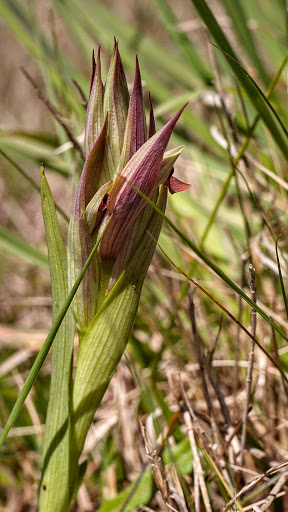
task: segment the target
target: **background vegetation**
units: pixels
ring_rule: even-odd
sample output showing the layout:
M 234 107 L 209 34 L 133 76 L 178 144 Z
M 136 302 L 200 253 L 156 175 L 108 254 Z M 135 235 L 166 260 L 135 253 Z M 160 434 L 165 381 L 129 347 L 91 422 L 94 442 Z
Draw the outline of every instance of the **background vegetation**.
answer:
M 180 0 L 173 2 L 162 0 L 92 2 L 88 0 L 62 0 L 40 1 L 0 0 L 1 76 L 0 165 L 1 171 L 0 288 L 0 420 L 3 427 L 36 355 L 51 325 L 50 285 L 39 192 L 39 168 L 42 161 L 57 204 L 65 213 L 59 216 L 65 235 L 76 183 L 83 164 L 78 146 L 82 144 L 85 119 L 85 100 L 89 91 L 91 52 L 101 41 L 104 65 L 109 62 L 114 36 L 119 40 L 121 56 L 132 81 L 137 51 L 146 95 L 151 92 L 158 128 L 187 101 L 191 102 L 178 123 L 173 142 L 185 145 L 185 152 L 178 162 L 176 176 L 193 184 L 189 191 L 170 197 L 168 216 L 192 243 L 220 267 L 219 276 L 166 223 L 159 241 L 162 250 L 157 251 L 147 277 L 135 326 L 126 352 L 97 413 L 84 450 L 89 466 L 74 509 L 78 511 L 187 510 L 222 510 L 231 501 L 233 510 L 288 511 L 287 480 L 288 440 L 287 343 L 260 314 L 256 316 L 221 274 L 225 272 L 286 334 L 288 325 L 285 289 L 287 274 L 287 152 L 287 33 L 285 0 L 228 1 Z M 35 511 L 37 507 L 37 487 L 40 477 L 39 461 L 49 389 L 50 362 L 48 358 L 0 455 L 0 511 Z M 255 336 L 260 346 L 256 346 L 250 392 L 246 380 L 253 342 L 243 327 Z M 187 279 L 186 274 L 207 291 L 206 295 Z M 146 438 L 139 421 L 146 425 Z

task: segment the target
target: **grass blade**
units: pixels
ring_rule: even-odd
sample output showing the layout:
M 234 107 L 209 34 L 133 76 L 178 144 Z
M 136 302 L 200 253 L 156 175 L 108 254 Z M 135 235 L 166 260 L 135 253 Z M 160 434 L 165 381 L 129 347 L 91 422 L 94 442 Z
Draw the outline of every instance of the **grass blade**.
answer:
M 62 494 L 62 487 L 69 488 L 69 474 L 70 440 L 70 385 L 74 335 L 74 320 L 72 311 L 68 310 L 54 342 L 52 354 L 52 365 L 50 395 L 45 428 L 45 433 L 42 456 L 42 473 L 39 510 L 54 510 L 60 505 L 59 494 Z M 57 319 L 57 314 L 64 303 L 68 294 L 68 285 L 67 258 L 66 251 L 60 230 L 53 198 L 42 167 L 41 180 L 41 189 L 42 207 L 47 241 L 51 281 L 53 305 L 53 320 Z M 47 490 L 53 488 L 53 493 Z M 67 495 L 67 503 L 69 498 Z

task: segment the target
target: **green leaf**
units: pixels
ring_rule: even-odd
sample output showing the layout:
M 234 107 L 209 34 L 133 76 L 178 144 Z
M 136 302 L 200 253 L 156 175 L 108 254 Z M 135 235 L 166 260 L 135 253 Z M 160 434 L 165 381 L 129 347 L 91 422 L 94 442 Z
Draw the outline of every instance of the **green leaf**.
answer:
M 64 510 L 69 505 L 70 431 L 70 385 L 75 323 L 70 309 L 66 314 L 63 322 L 54 341 L 52 352 L 52 367 L 50 393 L 46 422 L 42 459 L 43 466 L 40 493 L 39 511 Z M 41 189 L 42 207 L 46 233 L 50 270 L 53 306 L 53 318 L 55 321 L 65 301 L 68 293 L 67 255 L 59 226 L 55 207 L 51 191 L 44 174 L 44 169 L 42 169 L 41 178 Z M 67 494 L 63 497 L 63 488 L 67 489 Z
M 282 273 L 280 260 L 279 255 L 278 244 L 279 240 L 284 233 L 286 229 L 285 227 L 285 229 L 277 238 L 275 243 L 275 247 L 277 263 L 280 281 L 281 289 L 285 307 L 286 315 L 288 319 L 288 304 L 287 297 L 285 289 L 285 286 Z
M 141 474 L 123 491 L 118 494 L 114 499 L 110 500 L 106 500 L 103 504 L 98 510 L 98 512 L 121 512 L 130 512 L 138 507 L 142 504 L 147 504 L 151 500 L 153 492 L 153 479 L 150 467 Z

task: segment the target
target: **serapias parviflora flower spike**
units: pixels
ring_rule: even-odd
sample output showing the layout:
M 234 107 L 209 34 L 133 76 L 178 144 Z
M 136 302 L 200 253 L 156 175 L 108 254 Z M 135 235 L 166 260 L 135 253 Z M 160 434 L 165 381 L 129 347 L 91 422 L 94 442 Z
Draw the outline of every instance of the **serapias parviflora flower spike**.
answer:
M 67 248 L 67 264 L 68 280 L 63 291 L 56 277 L 60 300 L 66 300 L 66 287 L 71 290 L 96 242 L 102 233 L 103 237 L 78 289 L 72 304 L 79 334 L 79 346 L 74 380 L 69 377 L 74 334 L 74 322 L 69 320 L 69 348 L 66 343 L 58 345 L 68 350 L 66 360 L 69 364 L 64 372 L 61 357 L 53 377 L 57 386 L 49 407 L 51 411 L 57 410 L 50 424 L 49 444 L 45 450 L 43 481 L 41 486 L 39 512 L 70 510 L 83 474 L 78 463 L 90 425 L 129 339 L 137 311 L 143 283 L 155 249 L 163 221 L 162 217 L 140 195 L 136 189 L 141 190 L 161 211 L 165 212 L 168 189 L 173 193 L 189 187 L 173 177 L 173 166 L 184 147 L 166 151 L 170 136 L 185 106 L 156 134 L 152 103 L 149 97 L 150 120 L 147 128 L 143 104 L 143 96 L 139 66 L 137 60 L 133 91 L 129 102 L 127 83 L 119 53 L 117 41 L 115 43 L 106 83 L 102 84 L 100 50 L 96 62 L 93 55 L 93 69 L 87 113 L 85 140 L 85 162 L 76 193 L 69 228 Z M 51 218 L 49 231 L 53 241 L 55 236 L 54 213 Z M 53 445 L 60 432 L 61 436 L 59 447 Z M 69 409 L 62 408 L 63 396 Z M 46 464 L 46 454 L 53 463 Z
M 102 84 L 100 48 L 97 57 L 97 64 L 93 55 L 93 69 L 87 113 L 85 136 L 85 164 L 79 182 L 75 198 L 68 236 L 69 286 L 73 285 L 95 242 L 107 226 L 98 250 L 98 255 L 90 266 L 76 295 L 73 306 L 78 328 L 82 333 L 88 328 L 98 308 L 100 281 L 103 288 L 103 273 L 107 274 L 107 261 L 111 279 L 107 281 L 107 291 L 111 290 L 111 284 L 117 280 L 146 230 L 151 214 L 151 208 L 135 189 L 139 189 L 147 196 L 157 202 L 159 186 L 164 183 L 172 193 L 186 189 L 190 186 L 183 183 L 173 177 L 173 166 L 184 147 L 176 148 L 165 153 L 170 138 L 177 121 L 186 105 L 159 131 L 155 134 L 155 123 L 151 99 L 149 94 L 149 127 L 147 128 L 140 71 L 137 57 L 134 83 L 130 101 L 126 79 L 116 40 L 105 85 Z

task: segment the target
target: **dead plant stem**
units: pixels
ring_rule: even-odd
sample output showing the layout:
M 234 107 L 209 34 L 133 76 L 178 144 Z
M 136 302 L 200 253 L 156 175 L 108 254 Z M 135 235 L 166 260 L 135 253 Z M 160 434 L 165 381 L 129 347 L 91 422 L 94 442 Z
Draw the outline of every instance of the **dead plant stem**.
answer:
M 239 465 L 242 466 L 244 459 L 244 452 L 246 441 L 246 435 L 248 418 L 248 414 L 251 396 L 251 391 L 254 359 L 255 343 L 253 339 L 251 339 L 250 344 L 250 351 L 248 361 L 248 366 L 246 382 L 246 393 L 245 402 L 242 419 L 242 426 L 241 447 L 239 459 Z M 256 302 L 255 270 L 252 264 L 249 267 L 250 278 L 249 281 L 251 299 Z M 250 312 L 251 326 L 251 333 L 253 337 L 255 337 L 256 331 L 256 312 L 254 308 L 251 308 Z
M 189 314 L 191 323 L 193 339 L 193 344 L 195 348 L 197 360 L 198 361 L 202 387 L 203 392 L 207 406 L 207 411 L 209 411 L 211 415 L 211 424 L 215 440 L 221 450 L 222 442 L 220 433 L 217 424 L 215 420 L 215 414 L 214 409 L 211 398 L 209 393 L 206 375 L 205 362 L 201 346 L 201 340 L 198 331 L 196 319 L 194 299 L 193 298 L 193 293 L 189 293 Z
M 270 492 L 266 499 L 261 508 L 261 512 L 267 512 L 272 504 L 273 502 L 276 498 L 279 492 L 286 483 L 286 482 L 288 478 L 288 472 L 286 471 L 281 475 L 279 479 L 273 487 Z
M 194 479 L 197 474 L 197 480 L 194 481 L 194 490 L 196 497 L 198 492 L 195 488 L 195 484 L 199 485 L 201 492 L 206 512 L 212 512 L 212 510 L 206 485 L 200 459 L 197 448 L 194 432 L 192 420 L 189 412 L 187 411 L 183 413 L 183 417 L 187 430 L 189 440 L 193 457 L 194 475 Z M 196 512 L 200 512 L 199 501 L 195 502 L 195 508 Z

